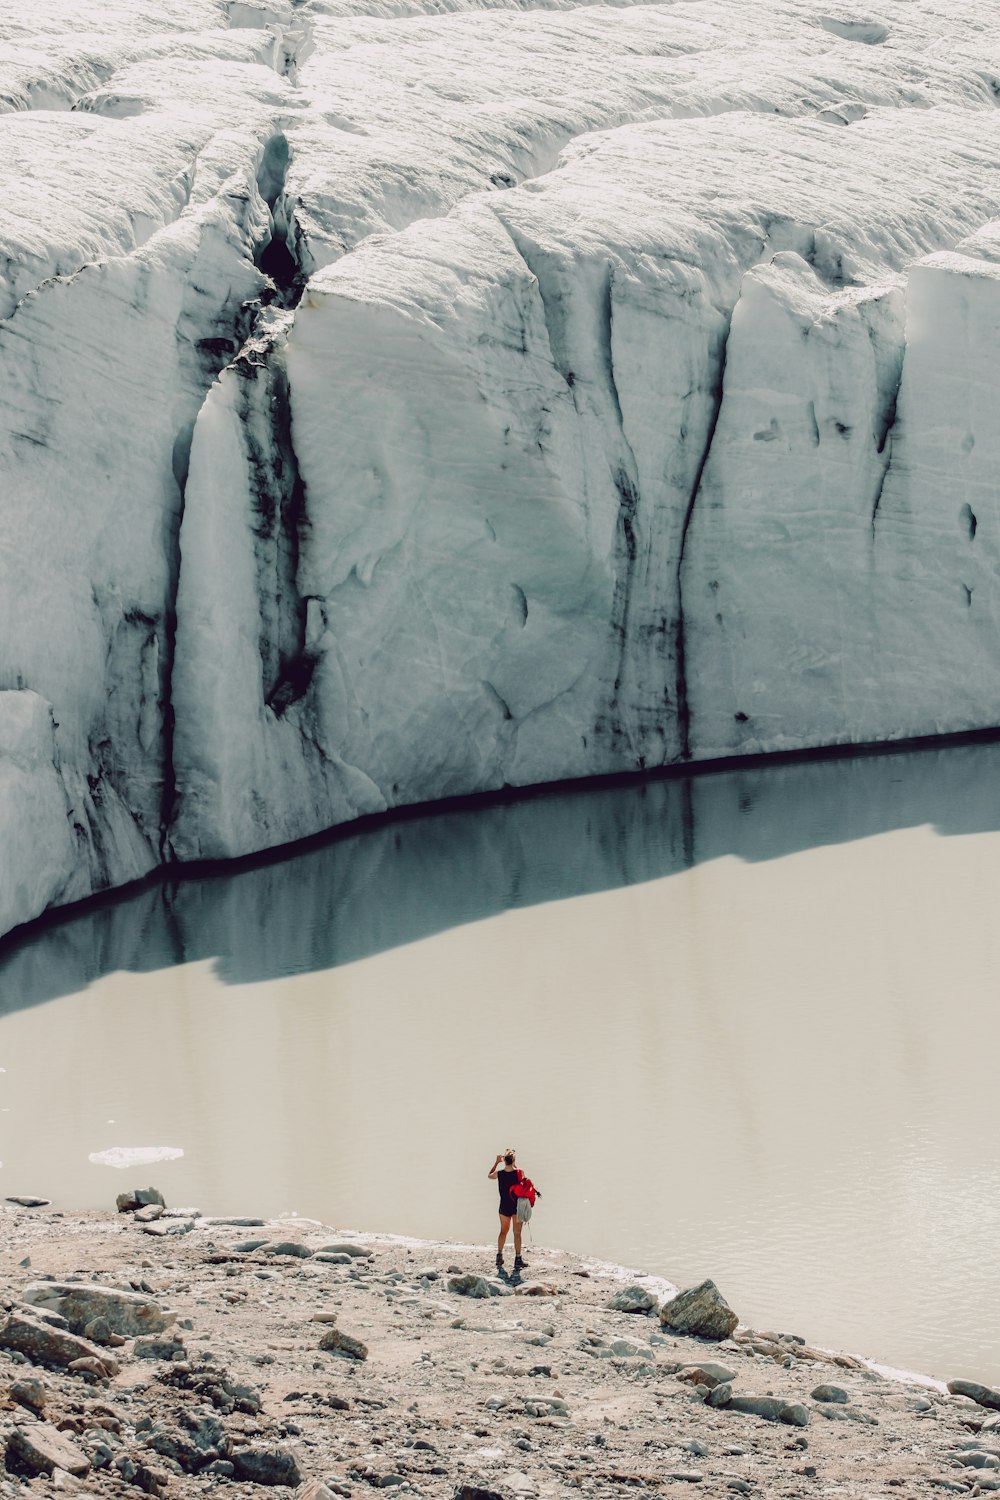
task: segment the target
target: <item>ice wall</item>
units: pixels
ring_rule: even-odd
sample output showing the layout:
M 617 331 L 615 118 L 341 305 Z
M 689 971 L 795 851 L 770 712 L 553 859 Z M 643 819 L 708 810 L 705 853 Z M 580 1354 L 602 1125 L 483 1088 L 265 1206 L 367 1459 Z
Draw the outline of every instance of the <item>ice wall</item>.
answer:
M 143 0 L 93 7 L 61 0 L 37 19 L 0 0 L 0 173 L 8 209 L 0 235 L 0 929 L 174 859 L 243 855 L 385 807 L 480 790 L 748 752 L 899 738 L 998 723 L 996 322 L 1000 239 L 1000 0 L 820 14 L 803 0 L 727 0 L 590 6 L 389 0 Z

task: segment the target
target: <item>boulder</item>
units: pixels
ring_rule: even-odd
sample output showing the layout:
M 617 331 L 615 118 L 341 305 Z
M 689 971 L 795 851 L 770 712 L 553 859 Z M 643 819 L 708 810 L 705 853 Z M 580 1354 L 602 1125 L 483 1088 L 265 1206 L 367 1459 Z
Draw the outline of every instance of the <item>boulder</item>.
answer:
M 831 1403 L 846 1404 L 850 1400 L 848 1393 L 841 1388 L 827 1384 L 820 1384 L 811 1393 L 811 1399 L 823 1403 Z
M 663 1306 L 660 1311 L 660 1324 L 676 1332 L 687 1334 L 718 1342 L 730 1337 L 738 1323 L 738 1317 L 719 1292 L 713 1281 L 706 1280 L 697 1286 L 682 1292 Z
M 947 1389 L 951 1394 L 964 1396 L 978 1404 L 986 1408 L 1000 1411 L 1000 1392 L 985 1386 L 979 1383 L 965 1380 L 954 1380 L 948 1382 Z
M 710 1362 L 699 1362 L 699 1364 L 684 1366 L 676 1372 L 676 1379 L 690 1384 L 707 1386 L 711 1390 L 717 1386 L 731 1382 L 736 1379 L 736 1373 L 723 1366 Z
M 337 1354 L 360 1361 L 368 1359 L 368 1348 L 363 1342 L 333 1326 L 321 1339 L 319 1346 L 320 1350 Z
M 454 1500 L 504 1500 L 503 1496 L 497 1491 L 474 1484 L 462 1484 L 455 1490 Z
M 46 1423 L 39 1423 L 24 1427 L 16 1426 L 8 1437 L 5 1455 L 6 1466 L 9 1471 L 32 1477 L 40 1475 L 50 1476 L 55 1469 L 60 1469 L 74 1477 L 84 1477 L 89 1473 L 91 1465 L 86 1455 L 63 1433 Z
M 725 1407 L 727 1411 L 756 1415 L 766 1420 L 804 1427 L 809 1425 L 810 1417 L 809 1409 L 799 1403 L 789 1403 L 780 1397 L 748 1395 L 733 1395 Z
M 138 1189 L 119 1194 L 116 1199 L 116 1206 L 119 1213 L 132 1213 L 141 1208 L 151 1205 L 158 1205 L 165 1208 L 165 1201 L 162 1195 L 154 1188 Z
M 874 1426 L 878 1425 L 878 1419 L 853 1407 L 834 1404 L 819 1404 L 813 1409 L 819 1416 L 832 1421 L 845 1421 Z
M 136 1210 L 134 1214 L 134 1221 L 138 1223 L 150 1223 L 155 1221 L 165 1214 L 165 1210 L 162 1204 L 150 1204 L 142 1208 Z
M 614 1311 L 645 1314 L 656 1310 L 658 1306 L 658 1299 L 649 1289 L 636 1285 L 630 1285 L 618 1291 L 606 1304 L 608 1309 Z
M 98 1381 L 108 1378 L 109 1372 L 102 1359 L 92 1356 L 84 1356 L 70 1362 L 67 1368 L 68 1372 L 82 1377 L 89 1380 Z
M 76 1360 L 82 1358 L 95 1358 L 102 1364 L 110 1377 L 118 1373 L 118 1363 L 104 1350 L 73 1334 L 13 1310 L 0 1330 L 0 1348 L 7 1348 L 23 1354 L 34 1363 L 67 1368 Z
M 713 1387 L 706 1398 L 706 1405 L 713 1408 L 725 1408 L 733 1397 L 733 1386 L 727 1382 Z
M 474 1298 L 488 1298 L 499 1294 L 499 1290 L 483 1277 L 470 1273 L 451 1276 L 447 1283 L 447 1289 L 456 1294 Z
M 60 1315 L 66 1322 L 71 1332 L 81 1335 L 96 1320 L 101 1319 L 110 1333 L 129 1338 L 163 1331 L 175 1321 L 175 1313 L 162 1310 L 155 1299 L 139 1293 L 87 1283 L 38 1282 L 29 1286 L 22 1294 L 22 1300 L 33 1307 Z
M 282 1241 L 267 1244 L 266 1248 L 268 1254 L 306 1259 L 312 1257 L 313 1251 L 301 1242 Z
M 185 1354 L 185 1346 L 183 1340 L 176 1335 L 151 1335 L 136 1339 L 132 1350 L 136 1358 L 158 1360 L 172 1360 Z
M 338 1242 L 320 1247 L 321 1253 L 330 1254 L 342 1254 L 357 1258 L 370 1258 L 374 1255 L 371 1249 L 352 1242 Z
M 44 1383 L 36 1377 L 25 1377 L 16 1381 L 11 1385 L 9 1394 L 16 1403 L 38 1414 L 43 1411 L 46 1403 L 47 1393 Z
M 140 1231 L 147 1235 L 160 1238 L 184 1235 L 191 1232 L 194 1228 L 194 1220 L 190 1218 L 178 1219 L 161 1218 L 155 1222 L 140 1224 Z
M 277 1485 L 296 1487 L 301 1483 L 302 1477 L 295 1454 L 290 1447 L 256 1443 L 246 1448 L 236 1449 L 230 1456 L 238 1479 L 261 1485 Z
M 7 1196 L 5 1202 L 25 1208 L 34 1208 L 50 1206 L 51 1200 L 45 1198 L 28 1195 L 23 1195 L 19 1196 Z

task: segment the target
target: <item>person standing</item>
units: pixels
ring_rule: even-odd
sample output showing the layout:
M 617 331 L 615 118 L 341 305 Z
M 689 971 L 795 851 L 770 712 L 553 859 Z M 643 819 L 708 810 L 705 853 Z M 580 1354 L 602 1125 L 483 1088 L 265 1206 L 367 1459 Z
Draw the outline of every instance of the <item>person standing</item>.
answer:
M 498 1272 L 504 1269 L 503 1252 L 508 1233 L 513 1223 L 515 1257 L 514 1262 L 515 1273 L 527 1268 L 522 1258 L 521 1249 L 523 1225 L 517 1214 L 517 1202 L 512 1191 L 523 1175 L 517 1168 L 515 1151 L 509 1148 L 505 1153 L 498 1154 L 488 1174 L 489 1179 L 498 1181 L 500 1228 L 497 1247 L 496 1264 Z

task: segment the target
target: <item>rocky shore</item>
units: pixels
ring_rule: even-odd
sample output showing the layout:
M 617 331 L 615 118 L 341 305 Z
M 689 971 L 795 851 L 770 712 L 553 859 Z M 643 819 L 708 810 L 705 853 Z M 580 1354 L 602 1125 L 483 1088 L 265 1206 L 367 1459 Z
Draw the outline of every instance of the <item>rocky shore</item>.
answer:
M 626 1493 L 864 1497 L 1000 1491 L 1000 1393 L 954 1381 L 950 1389 L 888 1376 L 851 1357 L 814 1348 L 798 1334 L 745 1328 L 710 1281 L 677 1297 L 664 1283 L 555 1251 L 535 1249 L 520 1280 L 494 1275 L 492 1249 L 337 1232 L 310 1220 L 222 1220 L 164 1206 L 155 1190 L 123 1194 L 119 1213 L 59 1213 L 40 1200 L 7 1201 L 1 1212 L 0 1290 L 5 1310 L 0 1335 L 0 1497 L 63 1494 L 252 1497 L 275 1485 L 306 1500 L 366 1496 L 372 1488 L 452 1500 L 519 1500 L 575 1493 L 604 1498 Z

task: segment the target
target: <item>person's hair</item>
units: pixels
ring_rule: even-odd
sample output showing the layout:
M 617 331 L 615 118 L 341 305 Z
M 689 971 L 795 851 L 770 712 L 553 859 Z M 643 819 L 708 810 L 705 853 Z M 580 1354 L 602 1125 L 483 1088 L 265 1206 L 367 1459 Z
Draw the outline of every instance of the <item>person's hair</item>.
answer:
M 516 1154 L 512 1148 L 506 1151 L 503 1158 L 506 1165 L 510 1166 L 513 1162 Z

